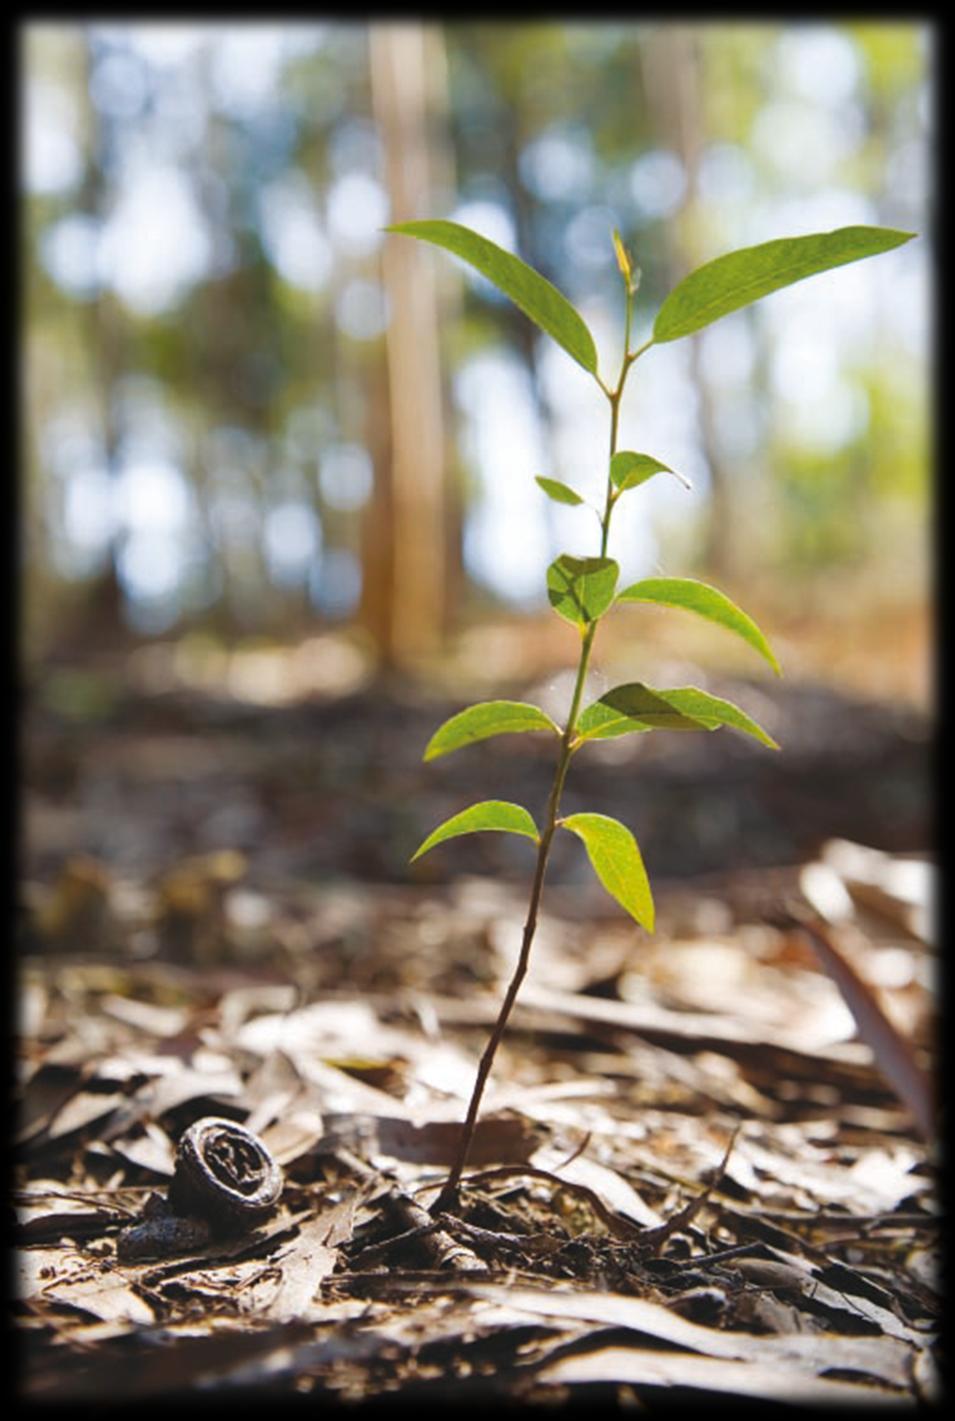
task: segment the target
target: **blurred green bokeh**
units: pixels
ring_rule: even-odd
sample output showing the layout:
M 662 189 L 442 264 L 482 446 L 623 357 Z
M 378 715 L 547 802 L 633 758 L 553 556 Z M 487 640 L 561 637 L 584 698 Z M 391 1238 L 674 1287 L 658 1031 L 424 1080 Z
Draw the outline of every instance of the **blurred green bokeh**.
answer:
M 923 605 L 930 592 L 933 31 L 925 22 L 699 23 L 450 23 L 442 25 L 350 23 L 53 22 L 21 27 L 25 434 L 22 448 L 25 648 L 31 658 L 76 643 L 90 624 L 148 638 L 200 631 L 226 637 L 293 636 L 331 626 L 362 628 L 386 660 L 401 662 L 400 612 L 440 637 L 489 611 L 529 612 L 544 606 L 543 568 L 558 551 L 592 552 L 586 512 L 549 506 L 533 476 L 551 474 L 585 491 L 603 479 L 604 413 L 587 381 L 484 283 L 434 253 L 425 262 L 435 292 L 419 313 L 422 369 L 409 372 L 399 341 L 407 294 L 381 228 L 409 217 L 452 216 L 516 251 L 559 285 L 587 316 L 608 370 L 619 353 L 619 287 L 610 232 L 617 227 L 643 272 L 638 317 L 647 329 L 660 300 L 688 269 L 726 250 L 779 236 L 871 221 L 918 232 L 919 240 L 881 258 L 801 284 L 646 359 L 631 381 L 620 440 L 687 473 L 696 492 L 656 479 L 617 536 L 624 575 L 694 571 L 735 587 L 756 581 L 779 610 L 824 604 L 833 586 L 878 605 Z M 403 474 L 395 401 L 417 381 L 438 388 L 441 484 Z M 441 355 L 434 378 L 424 360 L 428 323 Z M 434 558 L 441 581 L 427 593 L 416 581 Z M 412 190 L 427 210 L 404 211 Z

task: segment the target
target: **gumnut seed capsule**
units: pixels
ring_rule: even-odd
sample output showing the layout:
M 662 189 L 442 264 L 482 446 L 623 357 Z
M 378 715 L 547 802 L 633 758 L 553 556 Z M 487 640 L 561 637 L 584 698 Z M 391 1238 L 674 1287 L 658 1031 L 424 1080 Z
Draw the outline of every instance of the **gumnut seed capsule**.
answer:
M 169 1204 L 176 1214 L 204 1216 L 217 1230 L 230 1232 L 241 1230 L 268 1214 L 279 1200 L 283 1186 L 282 1172 L 264 1145 L 255 1134 L 236 1122 L 219 1117 L 205 1117 L 198 1120 L 185 1131 L 178 1143 L 174 1175 L 169 1190 Z

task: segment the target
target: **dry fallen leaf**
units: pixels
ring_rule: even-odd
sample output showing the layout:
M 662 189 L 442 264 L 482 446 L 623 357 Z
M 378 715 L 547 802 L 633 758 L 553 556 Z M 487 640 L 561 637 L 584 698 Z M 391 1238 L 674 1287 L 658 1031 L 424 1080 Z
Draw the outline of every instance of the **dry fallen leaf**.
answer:
M 748 1362 L 669 1353 L 641 1348 L 603 1347 L 598 1350 L 564 1358 L 543 1367 L 535 1373 L 537 1382 L 568 1385 L 600 1382 L 680 1389 L 681 1395 L 688 1390 L 792 1404 L 848 1406 L 887 1404 L 898 1405 L 901 1392 L 870 1384 L 865 1385 L 823 1378 L 796 1367 L 782 1367 L 775 1363 Z
M 820 1372 L 840 1368 L 864 1371 L 900 1387 L 907 1384 L 912 1349 L 899 1339 L 865 1338 L 819 1333 L 770 1337 L 705 1327 L 685 1319 L 657 1303 L 615 1294 L 505 1287 L 489 1284 L 472 1284 L 469 1289 L 471 1295 L 544 1317 L 571 1318 L 613 1328 L 624 1328 L 678 1348 L 712 1358 L 730 1359 L 767 1368 L 810 1369 Z
M 274 1256 L 274 1262 L 281 1271 L 281 1280 L 278 1290 L 265 1310 L 265 1315 L 279 1322 L 311 1317 L 311 1304 L 323 1279 L 330 1274 L 338 1258 L 338 1246 L 350 1239 L 359 1195 L 354 1195 L 301 1224 L 296 1238 Z

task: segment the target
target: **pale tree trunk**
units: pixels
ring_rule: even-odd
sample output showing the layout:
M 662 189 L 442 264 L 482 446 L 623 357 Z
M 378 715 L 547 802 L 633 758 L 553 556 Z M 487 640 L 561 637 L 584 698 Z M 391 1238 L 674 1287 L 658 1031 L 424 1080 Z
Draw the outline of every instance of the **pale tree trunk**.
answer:
M 385 379 L 390 417 L 390 450 L 376 447 L 376 495 L 366 528 L 364 618 L 376 638 L 384 665 L 399 670 L 411 669 L 439 652 L 446 627 L 448 580 L 455 567 L 449 539 L 449 497 L 445 475 L 446 447 L 439 332 L 444 312 L 435 251 L 413 239 L 390 235 L 385 240 L 382 259 L 383 279 L 390 316 L 387 330 Z M 392 222 L 435 216 L 433 195 L 440 184 L 441 155 L 435 151 L 435 137 L 446 106 L 443 44 L 440 29 L 411 21 L 370 25 L 370 66 L 373 111 L 382 139 Z
M 526 370 L 531 394 L 539 425 L 544 471 L 554 476 L 558 471 L 558 453 L 554 430 L 554 421 L 546 396 L 537 357 L 537 330 L 517 308 L 509 304 L 505 311 L 512 339 Z M 502 137 L 500 167 L 508 190 L 515 219 L 518 253 L 529 265 L 544 269 L 532 241 L 531 204 L 520 178 L 519 161 L 524 135 L 516 129 L 517 115 L 513 121 L 509 122 Z M 543 511 L 549 542 L 556 549 L 556 506 L 545 497 Z
M 126 337 L 124 317 L 115 294 L 106 289 L 84 307 L 80 317 L 87 354 L 89 378 L 100 427 L 105 467 L 115 489 L 120 473 L 120 431 L 115 406 L 115 387 L 126 365 Z M 80 642 L 88 646 L 110 645 L 125 635 L 124 600 L 118 569 L 125 534 L 115 526 L 108 543 L 107 563 L 76 610 L 65 617 L 62 645 L 67 652 L 79 648 Z M 83 41 L 82 74 L 78 92 L 83 107 L 82 126 L 87 136 L 86 159 L 80 195 L 82 209 L 99 217 L 104 214 L 107 196 L 107 181 L 104 175 L 106 144 L 103 128 L 105 121 L 98 113 L 89 96 L 92 59 L 88 41 Z
M 646 92 L 659 139 L 680 157 L 686 174 L 687 190 L 683 221 L 676 224 L 676 241 L 669 245 L 669 288 L 713 254 L 703 250 L 698 237 L 697 178 L 705 131 L 702 108 L 702 37 L 697 26 L 663 23 L 654 30 L 643 49 Z M 703 373 L 699 337 L 690 337 L 690 370 L 698 394 L 702 440 L 711 476 L 710 508 L 704 558 L 707 568 L 715 574 L 732 575 L 734 560 L 734 506 L 730 474 L 721 455 L 716 429 L 714 396 Z

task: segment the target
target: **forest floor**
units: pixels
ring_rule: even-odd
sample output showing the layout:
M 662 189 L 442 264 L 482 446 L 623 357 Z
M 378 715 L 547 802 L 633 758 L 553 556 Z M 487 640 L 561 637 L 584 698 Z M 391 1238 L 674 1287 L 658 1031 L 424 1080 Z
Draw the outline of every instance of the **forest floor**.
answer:
M 545 1403 L 584 1399 L 661 1408 L 685 1400 L 755 1406 L 928 1401 L 938 1398 L 939 1232 L 933 1097 L 936 959 L 928 715 L 806 682 L 707 682 L 751 712 L 787 749 L 778 756 L 731 734 L 637 736 L 599 748 L 567 789 L 566 807 L 616 814 L 636 832 L 655 890 L 659 925 L 650 938 L 603 896 L 571 835 L 554 856 L 530 969 L 494 1067 L 457 1208 L 434 1219 L 427 1212 L 449 1169 L 478 1061 L 516 958 L 532 851 L 507 835 L 481 835 L 439 848 L 409 870 L 408 857 L 435 823 L 475 799 L 498 795 L 540 808 L 553 760 L 536 736 L 509 736 L 422 767 L 422 746 L 462 699 L 382 683 L 269 706 L 193 686 L 150 691 L 74 668 L 36 684 L 22 720 L 21 904 L 17 982 L 17 1310 L 21 1395 L 28 1400 L 287 1397 L 340 1402 Z M 245 1227 L 183 1223 L 165 1202 L 183 1132 L 208 1116 L 247 1126 L 283 1171 L 280 1201 Z

